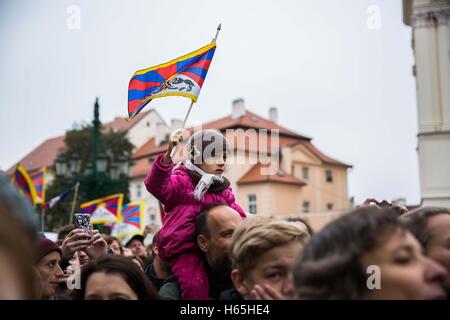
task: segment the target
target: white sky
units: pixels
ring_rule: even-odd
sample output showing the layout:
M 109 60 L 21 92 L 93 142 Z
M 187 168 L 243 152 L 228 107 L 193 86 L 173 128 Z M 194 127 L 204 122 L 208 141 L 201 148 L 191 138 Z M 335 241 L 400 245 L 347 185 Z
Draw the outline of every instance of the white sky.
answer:
M 47 138 L 61 134 L 76 122 L 90 121 L 95 97 L 100 96 L 101 118 L 104 123 L 118 116 L 127 116 L 127 89 L 129 80 L 134 71 L 164 62 L 199 48 L 212 40 L 218 22 L 223 23 L 217 50 L 198 102 L 192 111 L 188 125 L 197 124 L 230 114 L 232 99 L 244 97 L 248 109 L 267 118 L 269 106 L 278 106 L 280 124 L 313 138 L 313 143 L 328 155 L 354 165 L 349 175 L 349 194 L 361 203 L 367 196 L 390 200 L 397 197 L 406 197 L 409 203 L 420 202 L 417 152 L 417 120 L 415 82 L 412 72 L 414 61 L 411 46 L 411 29 L 402 23 L 402 2 L 398 0 L 298 0 L 216 1 L 208 0 L 172 1 L 134 0 L 40 1 L 0 0 L 0 168 L 5 170 Z M 157 99 L 151 103 L 165 119 L 183 118 L 189 101 L 182 98 Z M 81 10 L 80 30 L 70 30 L 67 26 L 67 8 L 75 3 Z M 366 11 L 371 4 L 380 8 L 380 29 L 369 29 L 366 24 L 370 15 Z

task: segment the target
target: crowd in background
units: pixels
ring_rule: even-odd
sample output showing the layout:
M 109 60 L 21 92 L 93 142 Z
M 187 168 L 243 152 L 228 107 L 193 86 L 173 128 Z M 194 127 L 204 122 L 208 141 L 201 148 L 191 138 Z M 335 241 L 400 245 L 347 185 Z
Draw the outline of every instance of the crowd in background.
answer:
M 117 238 L 94 231 L 85 231 L 68 224 L 59 230 L 57 242 L 53 242 L 37 232 L 36 214 L 30 204 L 15 188 L 6 176 L 0 175 L 0 299 L 155 300 L 202 300 L 209 299 L 232 300 L 339 299 L 448 299 L 450 291 L 450 212 L 447 208 L 425 207 L 410 212 L 400 205 L 371 199 L 315 232 L 302 218 L 288 219 L 245 214 L 236 202 L 228 181 L 223 175 L 228 146 L 223 136 L 215 130 L 205 130 L 193 135 L 187 144 L 190 156 L 187 162 L 175 165 L 171 158 L 172 149 L 183 139 L 180 134 L 173 137 L 166 152 L 156 159 L 145 181 L 146 187 L 163 205 L 167 215 L 160 230 L 151 230 L 153 237 L 150 245 L 146 246 L 145 235 L 135 235 L 124 244 Z M 209 149 L 214 151 L 207 159 L 200 150 Z

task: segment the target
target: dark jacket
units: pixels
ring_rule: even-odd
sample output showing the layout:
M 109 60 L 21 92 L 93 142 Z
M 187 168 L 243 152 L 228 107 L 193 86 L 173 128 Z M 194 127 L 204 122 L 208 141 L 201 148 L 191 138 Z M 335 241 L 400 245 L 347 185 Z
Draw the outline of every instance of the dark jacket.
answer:
M 159 296 L 161 300 L 181 300 L 181 292 L 179 286 L 178 281 L 174 275 L 172 275 L 165 279 L 158 278 L 155 274 L 152 263 L 146 267 L 145 272 L 148 277 L 153 284 L 156 288 L 158 292 Z
M 236 289 L 233 288 L 228 290 L 223 291 L 220 295 L 219 300 L 235 300 L 233 301 L 243 300 L 243 298 L 240 294 Z

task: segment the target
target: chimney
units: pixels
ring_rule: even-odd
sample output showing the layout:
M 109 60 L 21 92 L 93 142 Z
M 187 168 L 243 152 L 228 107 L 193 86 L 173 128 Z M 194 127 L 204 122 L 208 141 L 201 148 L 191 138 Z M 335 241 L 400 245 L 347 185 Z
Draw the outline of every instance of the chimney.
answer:
M 161 143 L 167 140 L 168 133 L 168 129 L 164 123 L 160 122 L 159 121 L 156 125 L 155 140 L 155 144 L 156 146 L 160 146 Z
M 278 111 L 277 107 L 272 107 L 270 108 L 269 109 L 269 120 L 273 121 L 273 122 L 277 123 L 278 119 Z
M 183 125 L 183 120 L 179 119 L 171 119 L 171 130 L 172 132 L 178 129 L 181 129 Z
M 232 105 L 232 111 L 231 118 L 233 119 L 237 119 L 245 115 L 246 109 L 245 111 L 245 106 L 244 99 L 240 98 L 233 100 Z

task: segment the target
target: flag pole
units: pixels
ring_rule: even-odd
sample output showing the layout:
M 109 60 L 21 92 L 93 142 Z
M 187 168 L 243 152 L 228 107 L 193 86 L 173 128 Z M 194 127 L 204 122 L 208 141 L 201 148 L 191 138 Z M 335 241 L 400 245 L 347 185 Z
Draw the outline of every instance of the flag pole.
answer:
M 46 211 L 45 207 L 41 207 L 41 231 L 43 232 L 46 230 L 44 229 L 45 223 L 45 211 Z
M 71 211 L 70 220 L 69 224 L 72 224 L 73 222 L 73 216 L 75 208 L 77 198 L 78 194 L 79 182 L 77 182 L 75 186 L 74 198 L 73 199 Z
M 185 129 L 187 121 L 194 103 L 194 100 L 192 100 L 186 115 L 184 119 L 183 124 L 181 130 Z M 221 29 L 221 23 L 219 23 L 219 25 L 217 27 L 215 36 L 212 40 L 211 43 L 215 43 L 218 37 L 219 33 Z M 172 159 L 173 157 L 178 150 L 178 144 L 172 151 L 170 156 L 171 156 Z
M 217 28 L 216 34 L 213 40 L 212 39 L 212 43 L 216 42 L 216 41 L 218 37 L 218 35 L 221 29 L 221 24 L 220 22 Z

